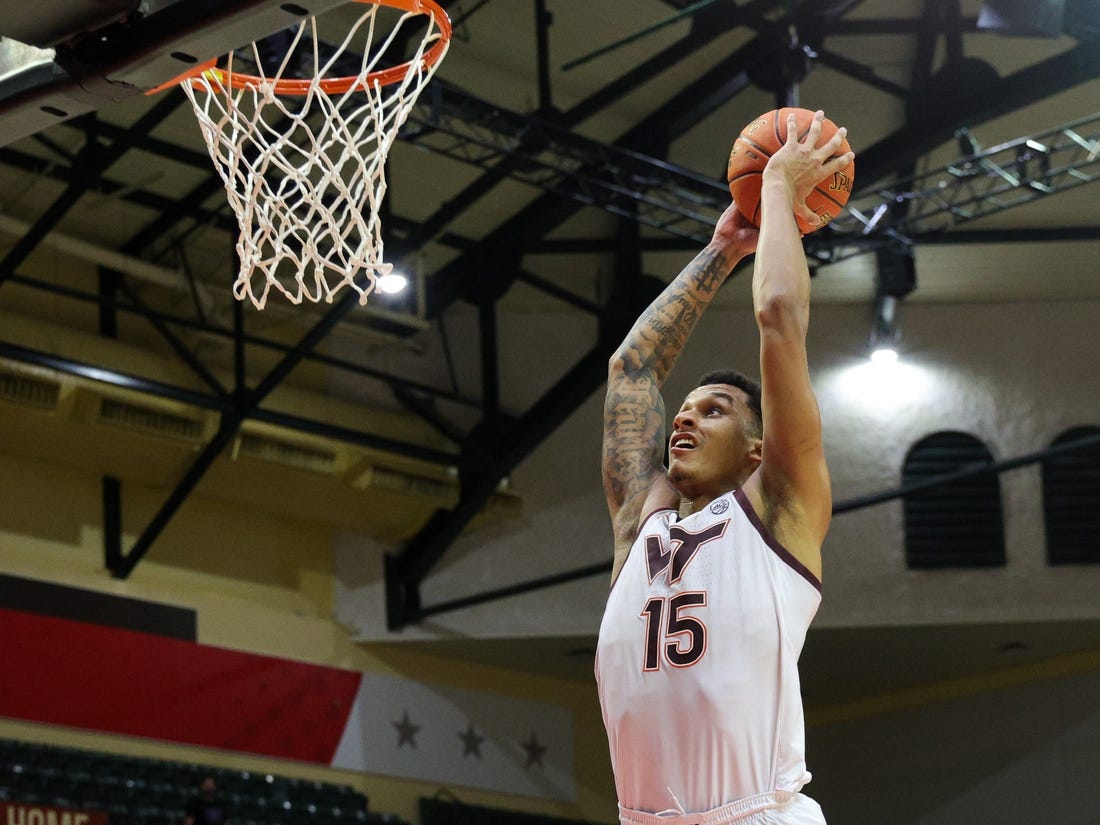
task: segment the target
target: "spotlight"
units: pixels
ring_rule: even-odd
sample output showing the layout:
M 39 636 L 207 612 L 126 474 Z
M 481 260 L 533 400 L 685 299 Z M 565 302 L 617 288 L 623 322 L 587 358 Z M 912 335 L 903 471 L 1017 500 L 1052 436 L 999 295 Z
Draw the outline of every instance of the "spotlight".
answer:
M 897 313 L 900 299 L 892 295 L 880 294 L 876 300 L 875 313 L 870 338 L 870 355 L 871 361 L 877 364 L 893 364 L 898 360 L 897 345 L 900 336 L 897 324 Z
M 408 284 L 408 280 L 406 276 L 396 272 L 392 272 L 384 275 L 377 280 L 376 286 L 379 291 L 388 294 L 395 294 L 404 291 Z
M 955 136 L 960 152 L 966 157 L 972 157 L 977 155 L 981 150 L 981 146 L 967 128 L 964 127 L 959 129 L 955 132 Z
M 898 359 L 898 353 L 892 346 L 880 346 L 873 349 L 870 355 L 870 361 L 875 364 L 882 365 L 886 365 L 895 364 Z
M 900 247 L 887 247 L 876 250 L 877 267 L 876 280 L 876 297 L 870 341 L 871 359 L 875 364 L 892 364 L 898 360 L 897 344 L 900 338 L 898 319 L 901 300 L 916 288 L 915 264 L 911 249 Z

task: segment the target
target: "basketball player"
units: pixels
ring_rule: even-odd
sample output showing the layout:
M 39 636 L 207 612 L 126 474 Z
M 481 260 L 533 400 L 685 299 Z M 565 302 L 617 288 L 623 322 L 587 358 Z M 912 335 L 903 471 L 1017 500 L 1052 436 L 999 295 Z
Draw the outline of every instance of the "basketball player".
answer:
M 595 670 L 624 825 L 824 825 L 819 805 L 799 791 L 810 778 L 804 759 L 804 724 L 796 660 L 820 600 L 821 546 L 831 518 L 831 495 L 817 405 L 809 380 L 805 342 L 808 322 L 809 274 L 793 212 L 816 222 L 804 200 L 816 184 L 853 160 L 850 152 L 833 160 L 846 130 L 816 149 L 824 115 L 819 111 L 802 142 L 792 116 L 787 139 L 763 172 L 761 228 L 759 232 L 732 206 L 719 218 L 711 241 L 646 310 L 610 360 L 603 446 L 603 478 L 614 529 L 615 551 L 611 589 L 600 630 Z M 740 259 L 756 251 L 752 296 L 760 335 L 761 385 L 733 372 L 708 375 L 688 394 L 673 419 L 665 469 L 665 408 L 659 392 L 701 314 Z

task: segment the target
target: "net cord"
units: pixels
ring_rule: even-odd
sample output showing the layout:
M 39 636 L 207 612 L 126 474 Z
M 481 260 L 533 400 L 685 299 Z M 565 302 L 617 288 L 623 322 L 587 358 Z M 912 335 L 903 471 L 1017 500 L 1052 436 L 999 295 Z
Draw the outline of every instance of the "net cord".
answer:
M 290 45 L 273 75 L 266 75 L 257 42 L 250 47 L 259 80 L 234 89 L 234 53 L 227 56 L 225 69 L 210 69 L 182 85 L 191 102 L 211 156 L 224 183 L 228 200 L 239 221 L 237 248 L 240 268 L 232 293 L 262 310 L 273 288 L 292 303 L 332 301 L 339 290 L 351 286 L 365 305 L 379 278 L 394 268 L 384 260 L 380 213 L 386 191 L 385 160 L 414 103 L 440 63 L 424 69 L 424 52 L 442 36 L 433 17 L 401 81 L 386 87 L 368 78 L 409 18 L 425 16 L 405 11 L 381 43 L 374 46 L 378 6 L 370 5 L 323 65 L 316 18 L 298 24 Z M 347 91 L 331 95 L 320 84 L 365 25 L 366 41 L 356 79 Z M 275 94 L 274 84 L 284 77 L 309 27 L 314 75 L 302 97 Z

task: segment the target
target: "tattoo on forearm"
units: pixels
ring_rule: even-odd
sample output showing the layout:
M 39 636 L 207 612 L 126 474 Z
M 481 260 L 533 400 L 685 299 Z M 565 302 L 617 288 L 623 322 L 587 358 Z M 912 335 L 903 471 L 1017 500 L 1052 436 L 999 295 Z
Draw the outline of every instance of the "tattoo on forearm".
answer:
M 658 437 L 663 428 L 665 408 L 656 383 L 649 382 L 648 390 L 633 387 L 624 391 L 609 391 L 606 402 L 606 425 L 604 441 L 604 464 L 609 491 L 620 501 L 646 479 L 653 466 L 660 464 L 663 456 Z
M 697 321 L 729 273 L 729 264 L 713 253 L 703 252 L 695 258 L 641 315 L 620 347 L 618 354 L 622 361 L 624 379 L 609 386 L 605 405 L 604 472 L 609 495 L 621 502 L 647 482 L 654 468 L 662 463 L 664 453 L 662 439 L 665 411 L 659 388 L 673 367 Z
M 700 253 L 642 314 L 623 343 L 622 352 L 627 373 L 642 371 L 653 371 L 658 382 L 662 382 L 670 371 L 700 316 L 728 274 L 728 265 L 712 254 Z

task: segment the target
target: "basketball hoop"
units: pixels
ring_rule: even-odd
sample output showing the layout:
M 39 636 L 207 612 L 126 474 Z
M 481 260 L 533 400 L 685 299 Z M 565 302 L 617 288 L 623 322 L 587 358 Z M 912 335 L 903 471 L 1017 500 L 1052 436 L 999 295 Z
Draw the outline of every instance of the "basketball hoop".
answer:
M 212 60 L 178 79 L 193 106 L 203 135 L 239 223 L 238 257 L 241 266 L 232 294 L 262 310 L 273 287 L 293 303 L 331 301 L 343 286 L 355 289 L 364 305 L 379 277 L 393 270 L 383 259 L 380 211 L 386 189 L 385 161 L 402 125 L 448 49 L 452 29 L 445 11 L 433 0 L 354 0 L 366 7 L 341 44 L 334 46 L 319 38 L 317 17 L 310 17 L 285 35 L 289 44 L 273 72 L 269 38 L 227 55 L 221 68 Z M 379 69 L 380 61 L 404 25 L 427 24 L 414 57 L 400 65 Z M 378 19 L 382 7 L 394 8 L 401 15 L 385 36 L 374 34 L 385 26 Z M 308 66 L 298 55 L 309 50 Z

